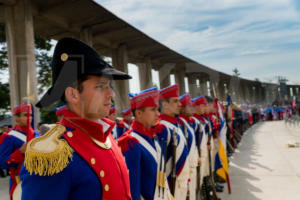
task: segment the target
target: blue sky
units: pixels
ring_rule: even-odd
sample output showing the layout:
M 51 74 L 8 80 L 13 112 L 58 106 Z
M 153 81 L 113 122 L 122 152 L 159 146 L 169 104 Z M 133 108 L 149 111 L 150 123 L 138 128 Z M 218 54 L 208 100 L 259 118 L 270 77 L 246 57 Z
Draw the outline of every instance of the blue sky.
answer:
M 271 82 L 276 82 L 275 76 L 284 76 L 289 80 L 289 84 L 300 84 L 300 0 L 224 0 L 153 0 L 149 1 L 131 0 L 127 0 L 126 3 L 122 0 L 97 0 L 97 2 L 121 18 L 153 38 L 184 55 L 210 67 L 228 74 L 232 74 L 233 68 L 238 68 L 242 77 L 252 79 L 258 78 L 262 81 Z M 129 70 L 137 70 L 131 66 Z

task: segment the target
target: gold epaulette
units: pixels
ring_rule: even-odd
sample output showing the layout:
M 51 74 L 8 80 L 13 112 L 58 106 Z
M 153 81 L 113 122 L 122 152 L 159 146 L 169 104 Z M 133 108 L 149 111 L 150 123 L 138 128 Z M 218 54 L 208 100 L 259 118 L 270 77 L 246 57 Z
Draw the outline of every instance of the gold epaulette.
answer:
M 59 138 L 66 130 L 64 126 L 57 124 L 42 136 L 35 138 L 29 142 L 26 149 L 24 165 L 29 172 L 31 174 L 35 173 L 41 176 L 52 175 L 61 172 L 65 168 L 66 168 L 72 158 L 74 151 L 65 140 Z

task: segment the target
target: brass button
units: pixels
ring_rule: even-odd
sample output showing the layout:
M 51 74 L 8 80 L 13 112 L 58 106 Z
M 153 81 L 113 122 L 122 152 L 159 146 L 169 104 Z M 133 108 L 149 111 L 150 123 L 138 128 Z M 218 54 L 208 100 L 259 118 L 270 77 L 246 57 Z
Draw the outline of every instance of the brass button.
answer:
M 68 54 L 64 53 L 62 53 L 61 56 L 61 60 L 64 62 L 68 60 Z
M 106 192 L 109 191 L 109 185 L 107 183 L 104 188 L 104 189 Z
M 93 166 L 96 162 L 95 158 L 91 158 L 91 164 L 93 164 Z
M 67 132 L 67 136 L 71 138 L 72 136 L 73 138 L 73 133 L 71 132 Z
M 102 177 L 102 179 L 105 175 L 105 173 L 102 169 L 100 172 L 100 177 Z

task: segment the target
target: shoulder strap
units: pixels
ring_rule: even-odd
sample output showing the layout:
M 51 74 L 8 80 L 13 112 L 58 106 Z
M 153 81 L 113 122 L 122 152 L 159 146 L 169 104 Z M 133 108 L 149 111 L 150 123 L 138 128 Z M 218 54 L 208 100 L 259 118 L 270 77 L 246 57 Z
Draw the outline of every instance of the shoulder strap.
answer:
M 23 134 L 17 131 L 13 130 L 12 130 L 7 134 L 13 136 L 24 142 L 26 142 L 26 135 Z
M 158 164 L 157 152 L 156 151 L 148 141 L 146 140 L 141 136 L 132 131 L 130 134 L 131 136 L 135 137 L 144 148 L 151 154 L 153 158 L 156 162 Z

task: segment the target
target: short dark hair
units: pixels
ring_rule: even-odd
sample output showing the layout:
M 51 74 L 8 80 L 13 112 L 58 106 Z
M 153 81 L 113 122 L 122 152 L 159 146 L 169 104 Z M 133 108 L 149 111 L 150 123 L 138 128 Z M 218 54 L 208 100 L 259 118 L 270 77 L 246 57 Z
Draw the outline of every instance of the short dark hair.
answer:
M 133 109 L 131 110 L 132 112 L 133 117 L 137 117 L 136 116 L 135 114 L 136 110 L 139 110 L 144 111 L 146 109 L 142 108 L 138 108 L 138 109 Z
M 206 99 L 208 103 L 213 103 L 214 102 L 213 98 L 209 96 L 205 96 Z
M 159 100 L 159 112 L 161 112 L 162 107 L 162 103 L 165 102 L 169 103 L 170 102 L 170 98 L 167 98 Z

